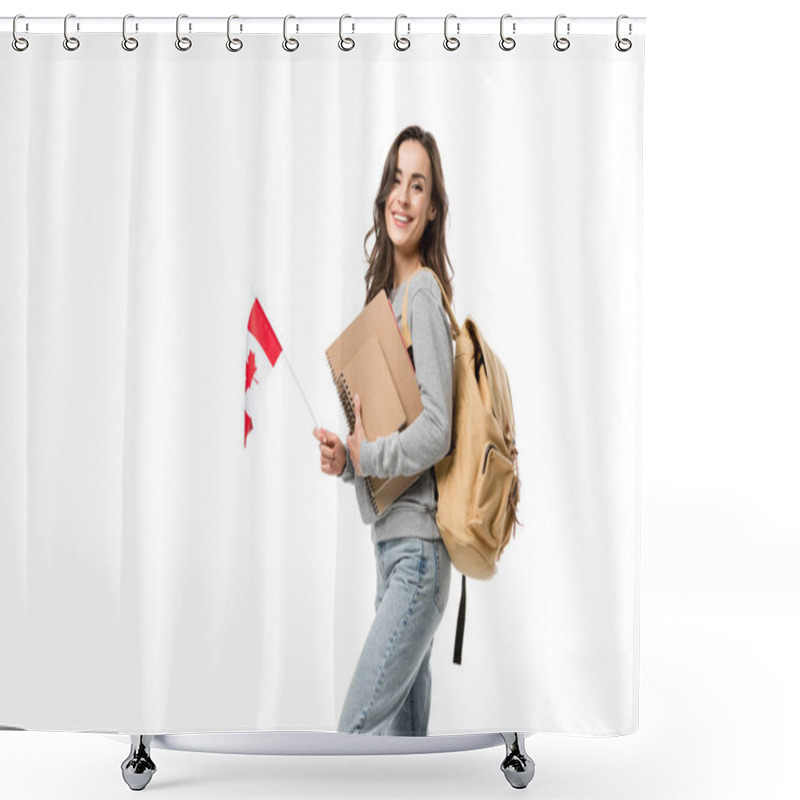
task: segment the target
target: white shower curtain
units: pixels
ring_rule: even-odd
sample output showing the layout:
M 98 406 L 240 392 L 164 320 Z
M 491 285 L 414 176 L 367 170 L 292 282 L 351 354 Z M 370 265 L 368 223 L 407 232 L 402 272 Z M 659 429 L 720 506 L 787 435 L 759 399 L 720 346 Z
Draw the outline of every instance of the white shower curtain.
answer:
M 413 123 L 435 134 L 451 206 L 447 240 L 453 266 L 454 309 L 459 322 L 472 315 L 507 369 L 514 403 L 523 520 L 490 581 L 469 580 L 463 664 L 452 663 L 460 578 L 453 570 L 451 597 L 433 644 L 430 734 L 517 730 L 612 736 L 637 729 L 640 429 L 642 36 L 627 53 L 616 50 L 613 26 L 605 35 L 573 36 L 569 51 L 557 52 L 551 35 L 518 36 L 514 50 L 501 51 L 496 34 L 464 36 L 457 51 L 445 51 L 441 35 L 415 36 L 407 52 L 396 51 L 391 33 L 358 35 L 352 52 L 339 50 L 336 34 L 301 37 L 296 53 L 283 50 L 280 35 L 245 36 L 240 53 L 227 50 L 225 33 L 196 35 L 189 51 L 177 50 L 174 33 L 140 33 L 138 50 L 123 51 L 118 34 L 86 33 L 74 53 L 65 50 L 61 34 L 34 35 L 23 53 L 2 38 L 0 378 L 2 597 L 0 723 L 29 729 L 147 733 L 214 731 L 333 730 L 374 612 L 375 566 L 369 530 L 360 518 L 352 485 L 321 473 L 314 425 L 348 433 L 323 351 L 364 306 L 364 243 L 387 149 L 400 130 Z M 246 328 L 254 297 L 259 297 L 284 353 L 258 387 L 255 426 L 243 448 Z

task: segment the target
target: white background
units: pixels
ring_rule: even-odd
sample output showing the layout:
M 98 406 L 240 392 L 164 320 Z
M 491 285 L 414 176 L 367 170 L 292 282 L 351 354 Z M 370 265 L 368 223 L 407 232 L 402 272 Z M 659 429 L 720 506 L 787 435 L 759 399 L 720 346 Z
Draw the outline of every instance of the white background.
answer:
M 503 13 L 543 16 L 646 16 L 644 159 L 643 422 L 641 664 L 640 729 L 636 735 L 608 740 L 538 735 L 527 740 L 538 774 L 527 791 L 541 798 L 619 798 L 796 797 L 798 776 L 789 768 L 798 749 L 800 593 L 795 577 L 800 553 L 799 469 L 800 260 L 796 238 L 800 216 L 795 44 L 800 11 L 788 4 L 705 3 L 639 3 L 625 7 L 573 0 L 568 8 L 542 3 L 522 8 L 505 7 L 492 0 L 410 3 L 403 7 L 361 0 L 336 8 L 319 0 L 281 7 L 240 0 L 235 8 L 198 0 L 189 6 L 149 2 L 133 5 L 85 0 L 79 7 L 44 1 L 29 8 L 4 9 L 4 14 L 105 16 L 246 15 L 423 15 L 499 16 Z M 505 797 L 512 791 L 499 771 L 503 748 L 467 753 L 418 756 L 314 758 L 231 756 L 153 751 L 159 771 L 147 791 L 174 798 Z M 128 748 L 98 735 L 0 733 L 0 789 L 11 798 L 126 796 L 118 767 Z

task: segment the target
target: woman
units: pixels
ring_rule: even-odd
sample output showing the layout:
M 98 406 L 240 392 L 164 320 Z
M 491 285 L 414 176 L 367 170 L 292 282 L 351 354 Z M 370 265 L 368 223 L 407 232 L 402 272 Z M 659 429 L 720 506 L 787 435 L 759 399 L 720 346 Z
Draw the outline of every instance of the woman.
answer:
M 404 295 L 408 286 L 407 318 L 413 346 L 409 347 L 424 411 L 402 431 L 367 442 L 362 425 L 360 398 L 355 397 L 356 425 L 345 446 L 334 433 L 317 427 L 313 433 L 320 442 L 321 471 L 354 483 L 362 519 L 371 526 L 377 573 L 376 615 L 353 676 L 337 727 L 340 732 L 427 736 L 431 694 L 430 660 L 433 638 L 448 602 L 451 563 L 436 523 L 437 499 L 434 464 L 450 451 L 453 395 L 453 353 L 449 319 L 435 278 L 421 266 L 434 270 L 450 300 L 453 296 L 447 269 L 450 265 L 445 242 L 445 227 L 448 207 L 439 152 L 433 135 L 413 125 L 398 134 L 387 156 L 373 212 L 373 226 L 364 239 L 369 265 L 366 275 L 366 304 L 384 288 L 400 324 Z M 423 474 L 378 517 L 368 501 L 365 476 L 416 475 Z M 370 253 L 366 249 L 371 235 L 376 237 Z

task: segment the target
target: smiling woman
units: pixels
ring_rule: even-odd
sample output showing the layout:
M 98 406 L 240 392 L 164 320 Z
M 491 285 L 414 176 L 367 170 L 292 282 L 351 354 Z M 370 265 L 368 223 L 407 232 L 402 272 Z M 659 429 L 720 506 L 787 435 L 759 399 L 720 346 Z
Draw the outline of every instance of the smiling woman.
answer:
M 341 475 L 346 482 L 354 482 L 363 522 L 371 524 L 378 579 L 375 616 L 345 698 L 338 728 L 341 732 L 423 736 L 427 735 L 432 686 L 430 662 L 434 635 L 442 619 L 449 597 L 451 562 L 436 522 L 438 495 L 434 465 L 450 450 L 453 411 L 453 353 L 449 322 L 435 277 L 421 267 L 433 269 L 452 295 L 445 269 L 448 260 L 444 236 L 447 202 L 438 148 L 433 135 L 411 126 L 397 136 L 388 153 L 373 211 L 374 224 L 364 243 L 375 233 L 376 240 L 369 258 L 367 301 L 384 288 L 399 322 L 406 292 L 396 291 L 406 283 L 411 344 L 409 348 L 424 411 L 406 429 L 368 442 L 361 423 L 361 404 L 356 397 L 356 423 L 345 447 L 334 433 L 314 431 L 320 442 L 323 473 Z M 423 474 L 380 515 L 369 514 L 366 501 L 366 478 L 419 474 Z
M 418 140 L 408 139 L 398 147 L 396 170 L 391 191 L 385 206 L 385 217 L 388 234 L 394 246 L 395 289 L 413 272 L 419 267 L 419 244 L 428 223 L 436 218 L 436 210 L 431 199 L 431 161 L 424 147 Z
M 416 126 L 409 126 L 400 132 L 392 144 L 387 155 L 379 188 L 373 208 L 373 225 L 364 240 L 369 266 L 365 278 L 367 286 L 366 303 L 370 302 L 383 288 L 389 295 L 421 266 L 427 266 L 436 273 L 451 302 L 453 296 L 448 268 L 452 269 L 446 245 L 445 233 L 449 204 L 445 186 L 441 157 L 434 135 Z M 368 241 L 375 236 L 371 250 L 367 250 Z

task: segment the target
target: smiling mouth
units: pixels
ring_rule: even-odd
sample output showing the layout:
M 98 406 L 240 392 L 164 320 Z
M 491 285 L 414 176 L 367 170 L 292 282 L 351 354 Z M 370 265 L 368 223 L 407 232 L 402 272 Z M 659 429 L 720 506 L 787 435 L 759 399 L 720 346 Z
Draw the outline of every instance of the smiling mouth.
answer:
M 413 219 L 405 215 L 400 215 L 393 213 L 392 217 L 394 221 L 397 226 L 403 228 L 407 226 L 411 223 L 412 220 Z

